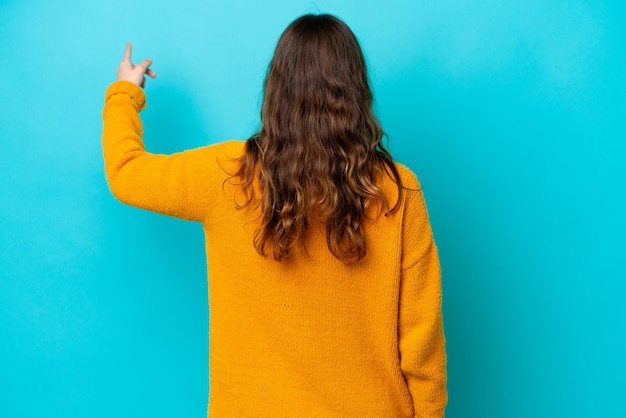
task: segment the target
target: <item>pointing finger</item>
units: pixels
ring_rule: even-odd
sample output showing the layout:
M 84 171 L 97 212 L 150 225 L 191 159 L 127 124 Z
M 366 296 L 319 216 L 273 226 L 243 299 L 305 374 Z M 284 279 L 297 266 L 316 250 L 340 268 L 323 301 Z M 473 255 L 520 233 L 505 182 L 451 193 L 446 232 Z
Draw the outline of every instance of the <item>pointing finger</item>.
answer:
M 126 48 L 123 59 L 123 60 L 127 61 L 126 60 L 130 61 L 131 60 L 132 46 L 130 42 L 128 42 L 126 46 Z

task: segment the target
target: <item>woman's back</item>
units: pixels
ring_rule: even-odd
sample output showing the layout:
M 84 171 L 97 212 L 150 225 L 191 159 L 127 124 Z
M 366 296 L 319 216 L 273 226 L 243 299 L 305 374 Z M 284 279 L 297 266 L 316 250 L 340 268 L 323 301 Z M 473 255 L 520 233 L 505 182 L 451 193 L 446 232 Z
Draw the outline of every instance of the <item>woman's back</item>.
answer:
M 211 314 L 210 361 L 210 409 L 212 417 L 254 416 L 259 417 L 413 417 L 413 401 L 400 362 L 399 329 L 407 344 L 423 341 L 436 341 L 433 347 L 422 346 L 415 352 L 405 351 L 405 369 L 417 392 L 423 395 L 428 409 L 438 402 L 442 405 L 446 399 L 439 396 L 445 386 L 443 344 L 440 310 L 439 266 L 424 204 L 414 176 L 406 169 L 399 167 L 406 185 L 414 190 L 405 190 L 405 199 L 395 214 L 364 221 L 367 254 L 360 262 L 347 265 L 332 255 L 327 246 L 326 229 L 321 225 L 310 225 L 304 244 L 288 258 L 278 263 L 270 257 L 261 258 L 250 244 L 258 221 L 258 210 L 233 210 L 232 200 L 239 191 L 236 185 L 226 183 L 216 213 L 205 221 Z M 241 143 L 229 143 L 217 148 L 226 155 L 241 153 Z M 384 183 L 384 191 L 394 200 L 395 183 L 388 177 Z
M 206 239 L 210 310 L 210 388 L 209 411 L 210 417 L 441 417 L 446 403 L 444 340 L 441 313 L 441 291 L 438 259 L 418 179 L 407 169 L 394 163 L 378 143 L 381 133 L 375 128 L 369 152 L 377 159 L 357 174 L 366 180 L 339 178 L 351 171 L 349 166 L 332 174 L 337 182 L 352 183 L 357 219 L 340 205 L 333 210 L 347 214 L 348 222 L 337 228 L 328 228 L 335 218 L 320 216 L 308 209 L 321 207 L 325 198 L 314 192 L 299 233 L 290 235 L 290 227 L 297 217 L 275 217 L 302 199 L 270 184 L 281 179 L 281 167 L 263 166 L 267 150 L 261 142 L 277 136 L 259 134 L 246 142 L 232 141 L 167 156 L 150 154 L 144 150 L 139 113 L 145 105 L 144 92 L 135 84 L 121 80 L 108 88 L 105 99 L 103 142 L 106 172 L 112 192 L 123 202 L 157 212 L 202 223 Z M 263 149 L 250 160 L 251 143 Z M 374 193 L 362 190 L 363 183 L 373 184 Z M 344 139 L 349 142 L 360 138 L 349 134 Z M 296 160 L 292 167 L 306 166 L 305 162 Z M 342 235 L 346 228 L 352 230 L 350 237 Z M 244 171 L 246 158 L 250 165 L 251 171 Z M 266 247 L 274 256 L 262 256 Z M 344 161 L 356 161 L 348 155 Z

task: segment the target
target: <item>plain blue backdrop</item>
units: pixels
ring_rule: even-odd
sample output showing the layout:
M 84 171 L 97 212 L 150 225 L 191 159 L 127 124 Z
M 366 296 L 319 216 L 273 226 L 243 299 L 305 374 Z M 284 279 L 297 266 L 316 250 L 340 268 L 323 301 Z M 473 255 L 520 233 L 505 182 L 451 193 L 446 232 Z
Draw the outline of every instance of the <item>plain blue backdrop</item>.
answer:
M 206 265 L 201 227 L 122 205 L 111 196 L 104 177 L 100 143 L 102 99 L 129 40 L 134 43 L 134 59 L 153 58 L 158 78 L 147 83 L 148 108 L 143 113 L 147 149 L 167 153 L 234 138 L 245 139 L 257 129 L 263 78 L 277 38 L 290 21 L 305 12 L 331 12 L 343 18 L 358 35 L 368 59 L 378 114 L 388 135 L 391 152 L 416 172 L 423 185 L 442 262 L 450 396 L 448 418 L 585 417 L 624 417 L 626 382 L 625 238 L 626 3 L 622 0 L 274 1 L 84 1 L 0 0 L 0 417 L 201 417 L 206 415 L 208 386 Z

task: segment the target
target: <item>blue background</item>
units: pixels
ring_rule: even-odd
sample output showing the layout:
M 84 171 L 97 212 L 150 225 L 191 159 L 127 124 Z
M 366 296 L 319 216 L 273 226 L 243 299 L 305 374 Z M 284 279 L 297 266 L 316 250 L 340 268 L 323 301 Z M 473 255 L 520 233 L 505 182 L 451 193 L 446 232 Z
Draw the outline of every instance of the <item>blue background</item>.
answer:
M 153 58 L 158 78 L 147 85 L 148 106 L 143 115 L 148 150 L 167 153 L 252 134 L 257 127 L 263 77 L 278 36 L 291 20 L 306 12 L 332 12 L 343 18 L 359 37 L 369 62 L 377 109 L 397 159 L 414 169 L 423 184 L 443 266 L 444 310 L 449 360 L 449 417 L 626 417 L 625 232 L 626 2 L 569 0 L 296 1 L 66 1 L 0 0 L 0 417 L 202 417 L 207 413 L 207 290 L 202 227 L 124 206 L 113 199 L 104 178 L 100 142 L 102 105 L 105 88 L 113 80 L 127 40 L 134 42 L 134 59 Z

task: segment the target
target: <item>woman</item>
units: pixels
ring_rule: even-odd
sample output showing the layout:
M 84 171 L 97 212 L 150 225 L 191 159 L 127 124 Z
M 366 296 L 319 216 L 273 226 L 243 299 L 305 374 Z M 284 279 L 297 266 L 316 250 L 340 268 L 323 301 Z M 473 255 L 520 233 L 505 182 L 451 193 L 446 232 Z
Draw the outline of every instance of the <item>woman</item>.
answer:
M 382 131 L 372 112 L 372 96 L 361 49 L 353 33 L 341 20 L 329 15 L 306 15 L 295 20 L 280 37 L 265 81 L 260 131 L 245 142 L 232 141 L 167 156 L 144 151 L 139 113 L 145 107 L 145 75 L 155 78 L 150 59 L 133 66 L 130 43 L 118 70 L 118 80 L 108 88 L 105 99 L 103 141 L 106 173 L 112 193 L 124 203 L 203 224 L 208 263 L 210 318 L 210 371 L 209 416 L 217 417 L 442 417 L 447 397 L 439 262 L 422 194 L 416 177 L 406 168 L 395 163 L 381 143 Z

